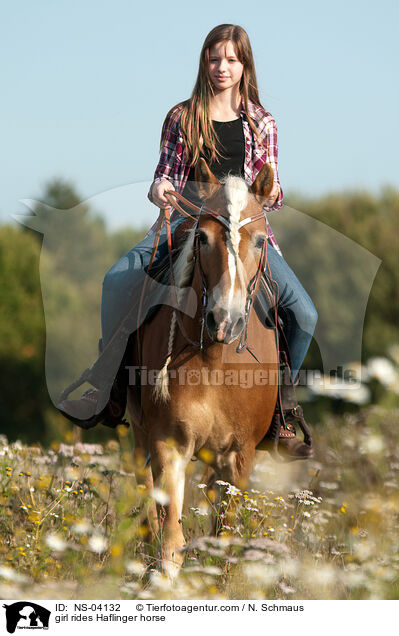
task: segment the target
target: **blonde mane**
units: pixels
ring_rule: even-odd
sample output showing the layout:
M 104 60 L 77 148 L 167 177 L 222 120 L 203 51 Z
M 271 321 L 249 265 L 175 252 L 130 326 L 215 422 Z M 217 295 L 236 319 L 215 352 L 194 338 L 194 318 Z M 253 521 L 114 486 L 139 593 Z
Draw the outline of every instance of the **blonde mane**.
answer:
M 248 186 L 243 178 L 236 176 L 228 175 L 222 179 L 221 183 L 224 185 L 224 191 L 227 203 L 227 210 L 229 214 L 230 227 L 229 238 L 234 252 L 238 257 L 238 251 L 240 239 L 239 227 L 238 226 L 241 216 L 241 212 L 245 209 L 248 203 Z
M 179 294 L 179 290 L 187 286 L 191 281 L 194 264 L 194 243 L 195 227 L 187 231 L 187 236 L 184 242 L 179 255 L 173 266 L 173 270 L 177 297 L 179 302 L 181 299 L 181 294 Z M 173 311 L 169 331 L 167 358 L 161 370 L 159 371 L 153 393 L 155 401 L 160 402 L 165 402 L 170 398 L 169 387 L 168 366 L 171 360 L 176 329 L 176 311 Z

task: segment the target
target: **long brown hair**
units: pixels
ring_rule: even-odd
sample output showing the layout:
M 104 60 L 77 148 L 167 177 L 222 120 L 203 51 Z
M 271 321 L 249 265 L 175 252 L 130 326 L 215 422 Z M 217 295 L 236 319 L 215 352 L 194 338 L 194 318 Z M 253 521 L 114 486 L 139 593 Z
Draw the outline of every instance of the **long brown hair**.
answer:
M 255 68 L 252 50 L 247 33 L 240 25 L 222 24 L 212 29 L 205 39 L 201 52 L 197 78 L 190 99 L 179 103 L 170 110 L 163 126 L 161 138 L 161 147 L 166 130 L 166 122 L 173 116 L 177 117 L 181 114 L 181 126 L 186 150 L 191 159 L 191 165 L 196 165 L 202 153 L 208 150 L 209 160 L 214 161 L 219 153 L 216 146 L 217 137 L 209 115 L 209 109 L 210 101 L 214 93 L 212 84 L 209 74 L 209 55 L 211 47 L 218 43 L 232 41 L 238 58 L 243 66 L 243 72 L 239 88 L 243 101 L 245 112 L 250 126 L 260 140 L 259 134 L 249 114 L 248 100 L 262 107 L 259 98 Z

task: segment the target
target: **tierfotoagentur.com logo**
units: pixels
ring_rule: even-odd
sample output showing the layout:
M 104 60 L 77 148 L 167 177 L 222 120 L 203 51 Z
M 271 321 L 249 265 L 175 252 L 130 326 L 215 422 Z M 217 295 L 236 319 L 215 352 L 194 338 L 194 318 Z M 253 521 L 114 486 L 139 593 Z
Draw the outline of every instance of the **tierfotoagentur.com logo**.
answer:
M 6 624 L 7 632 L 13 634 L 16 629 L 48 629 L 49 621 L 51 612 L 47 609 L 35 603 L 28 601 L 20 601 L 9 605 L 5 604 L 2 606 L 5 608 L 6 616 Z
M 168 369 L 168 378 L 177 380 L 179 385 L 196 386 L 200 385 L 207 386 L 234 386 L 246 389 L 254 386 L 279 385 L 279 380 L 279 370 L 271 365 L 269 369 L 243 368 L 240 364 L 240 368 L 211 369 L 207 366 L 200 369 L 193 369 L 183 366 L 176 369 Z M 359 386 L 356 370 L 339 368 L 334 370 L 329 377 L 324 378 L 319 370 L 301 370 L 299 374 L 300 383 L 309 386 L 324 384 L 328 385 L 344 383 L 346 388 L 355 388 Z M 130 386 L 138 384 L 142 386 L 156 386 L 160 381 L 159 377 L 160 369 L 150 369 L 146 366 L 126 366 L 129 377 L 128 381 Z M 289 376 L 282 376 L 280 382 L 291 384 Z

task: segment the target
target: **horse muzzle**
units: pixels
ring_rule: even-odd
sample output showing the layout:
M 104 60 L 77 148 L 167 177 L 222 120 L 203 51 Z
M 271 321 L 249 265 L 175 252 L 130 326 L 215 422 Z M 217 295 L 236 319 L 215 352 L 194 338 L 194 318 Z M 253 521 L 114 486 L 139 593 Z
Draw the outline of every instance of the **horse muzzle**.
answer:
M 232 312 L 229 314 L 225 309 L 215 309 L 207 311 L 205 318 L 205 322 L 209 336 L 213 341 L 222 343 L 229 344 L 239 337 L 244 329 L 245 323 L 244 314 L 240 312 Z

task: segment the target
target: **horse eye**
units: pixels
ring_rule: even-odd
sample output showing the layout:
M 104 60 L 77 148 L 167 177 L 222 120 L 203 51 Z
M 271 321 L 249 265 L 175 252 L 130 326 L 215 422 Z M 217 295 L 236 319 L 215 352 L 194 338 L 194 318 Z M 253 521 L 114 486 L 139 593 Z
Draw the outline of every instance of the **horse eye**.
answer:
M 266 236 L 264 235 L 257 235 L 255 239 L 255 247 L 258 249 L 262 249 L 264 243 L 266 239 Z
M 206 245 L 208 242 L 208 238 L 206 232 L 202 230 L 200 230 L 199 233 L 199 241 L 201 245 Z

